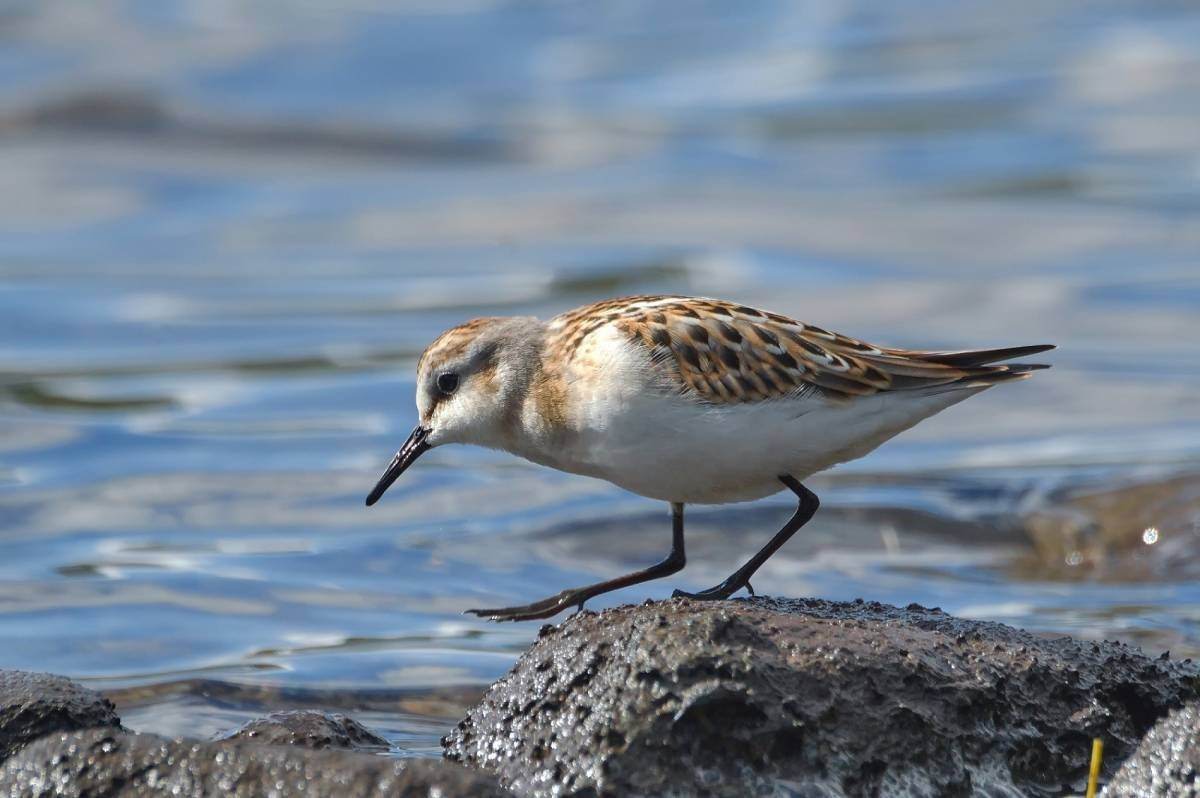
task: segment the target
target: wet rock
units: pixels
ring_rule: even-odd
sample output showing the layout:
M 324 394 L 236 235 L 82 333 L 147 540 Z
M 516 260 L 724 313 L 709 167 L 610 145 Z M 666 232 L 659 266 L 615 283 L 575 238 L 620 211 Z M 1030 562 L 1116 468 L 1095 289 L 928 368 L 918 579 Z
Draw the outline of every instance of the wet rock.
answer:
M 252 720 L 238 728 L 219 735 L 219 740 L 247 740 L 266 744 L 293 745 L 314 749 L 332 749 L 378 751 L 387 750 L 390 746 L 389 741 L 352 718 L 339 713 L 332 714 L 311 710 L 298 710 L 273 713 L 265 717 Z
M 119 727 L 120 721 L 113 704 L 98 693 L 61 676 L 51 674 L 0 669 L 0 762 L 30 742 L 49 733 L 97 727 Z
M 516 793 L 595 792 L 602 794 L 707 795 L 1054 795 L 1084 787 L 1093 736 L 1105 737 L 1112 771 L 1160 715 L 1200 695 L 1199 671 L 1193 663 L 1150 658 L 1123 644 L 1042 638 L 1004 625 L 963 620 L 914 605 L 904 609 L 872 603 L 761 598 L 710 603 L 675 600 L 578 615 L 556 627 L 545 626 L 539 639 L 443 742 L 449 758 L 492 771 Z
M 492 777 L 445 761 L 424 759 L 398 759 L 341 751 L 314 751 L 298 747 L 270 746 L 246 742 L 189 742 L 94 728 L 86 731 L 51 735 L 27 746 L 0 767 L 0 795 L 34 798 L 40 796 L 133 798 L 137 796 L 226 796 L 254 798 L 268 795 L 362 797 L 369 796 L 506 796 Z
M 1135 752 L 1122 766 L 1102 794 L 1108 798 L 1127 796 L 1194 798 L 1200 797 L 1200 704 L 1192 704 L 1159 721 L 1146 736 Z

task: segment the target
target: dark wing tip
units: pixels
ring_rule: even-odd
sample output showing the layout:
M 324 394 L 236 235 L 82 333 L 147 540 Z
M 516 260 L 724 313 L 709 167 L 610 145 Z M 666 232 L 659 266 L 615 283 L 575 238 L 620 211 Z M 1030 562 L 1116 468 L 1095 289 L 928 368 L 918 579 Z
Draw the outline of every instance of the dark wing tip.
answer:
M 1056 349 L 1053 343 L 1036 345 L 978 350 L 955 351 L 919 352 L 912 353 L 918 357 L 934 363 L 961 368 L 968 368 L 1036 354 Z

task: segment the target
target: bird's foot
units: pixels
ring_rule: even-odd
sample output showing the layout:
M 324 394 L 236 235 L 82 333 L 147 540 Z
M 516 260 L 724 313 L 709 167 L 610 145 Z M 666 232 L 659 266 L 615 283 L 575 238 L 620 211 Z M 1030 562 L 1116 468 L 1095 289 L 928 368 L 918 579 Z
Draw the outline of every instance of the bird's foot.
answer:
M 471 614 L 494 621 L 518 621 L 547 619 L 573 606 L 577 607 L 577 611 L 582 611 L 585 601 L 590 597 L 579 590 L 570 589 L 530 604 L 503 608 L 485 609 L 467 609 L 464 614 Z
M 691 593 L 677 589 L 673 591 L 672 598 L 687 598 L 697 600 L 726 600 L 744 586 L 751 595 L 755 595 L 753 590 L 748 581 L 735 580 L 731 578 L 711 588 L 695 593 Z

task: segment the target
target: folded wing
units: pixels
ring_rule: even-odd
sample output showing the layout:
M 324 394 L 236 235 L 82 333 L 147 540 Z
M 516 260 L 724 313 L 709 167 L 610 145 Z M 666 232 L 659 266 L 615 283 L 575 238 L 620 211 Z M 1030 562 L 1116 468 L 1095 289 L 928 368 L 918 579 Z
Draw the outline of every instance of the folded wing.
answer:
M 980 387 L 1027 377 L 1032 371 L 1049 367 L 1042 364 L 995 364 L 1000 361 L 1051 350 L 1052 344 L 971 351 L 918 351 L 879 347 L 774 313 L 718 300 L 677 297 L 635 297 L 579 309 L 569 323 L 581 329 L 595 329 L 596 323 L 613 323 L 635 343 L 646 348 L 667 385 L 713 403 L 743 403 L 814 394 L 841 402 L 886 391 L 949 390 Z

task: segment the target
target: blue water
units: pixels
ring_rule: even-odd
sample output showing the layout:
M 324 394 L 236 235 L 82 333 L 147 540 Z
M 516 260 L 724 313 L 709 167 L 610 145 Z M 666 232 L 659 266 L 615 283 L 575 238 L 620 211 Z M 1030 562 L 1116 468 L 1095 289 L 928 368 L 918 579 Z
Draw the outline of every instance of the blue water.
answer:
M 204 736 L 275 708 L 312 705 L 351 711 L 390 737 L 400 754 L 423 755 L 536 634 L 536 624 L 496 626 L 460 615 L 465 607 L 523 602 L 655 561 L 668 547 L 666 508 L 593 480 L 555 473 L 495 452 L 450 448 L 431 453 L 371 510 L 361 501 L 415 419 L 412 373 L 418 353 L 441 329 L 478 314 L 554 313 L 597 298 L 648 291 L 733 297 L 877 342 L 930 348 L 1057 342 L 1053 370 L 975 398 L 814 483 L 823 512 L 755 578 L 759 592 L 920 603 L 1045 631 L 1131 640 L 1156 653 L 1200 654 L 1200 506 L 1194 486 L 1200 452 L 1200 13 L 1188 3 L 1111 2 L 722 4 L 443 2 L 407 6 L 356 0 L 334 12 L 297 0 L 250 3 L 40 1 L 11 4 L 0 16 L 0 667 L 64 672 L 111 693 L 132 729 Z M 789 512 L 783 499 L 693 512 L 687 572 L 593 602 L 598 607 L 714 584 L 765 540 Z M 1061 512 L 1079 494 L 1163 482 L 1169 500 L 1126 499 L 1101 545 L 1069 539 L 1062 550 L 1035 545 L 1034 519 Z M 1162 527 L 1155 545 L 1137 543 L 1148 525 Z

